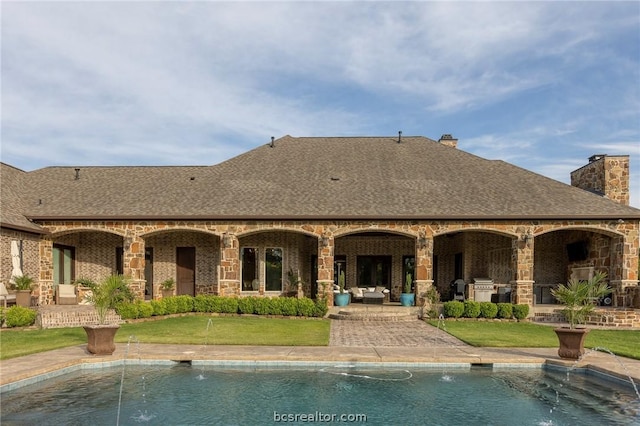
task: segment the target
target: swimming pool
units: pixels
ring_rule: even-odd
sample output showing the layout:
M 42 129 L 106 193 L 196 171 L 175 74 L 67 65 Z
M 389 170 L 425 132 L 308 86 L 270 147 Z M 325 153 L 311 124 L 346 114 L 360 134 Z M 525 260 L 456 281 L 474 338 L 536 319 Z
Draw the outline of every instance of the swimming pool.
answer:
M 329 364 L 312 368 L 289 366 L 242 367 L 184 363 L 167 365 L 133 365 L 76 371 L 58 377 L 2 393 L 2 425 L 28 424 L 87 424 L 212 425 L 216 424 L 233 425 L 289 423 L 325 424 L 329 421 L 360 424 L 447 425 L 511 425 L 640 424 L 640 402 L 631 388 L 615 381 L 604 381 L 573 371 L 567 376 L 566 371 L 536 368 L 510 369 L 440 367 L 436 368 L 372 368 L 361 365 Z

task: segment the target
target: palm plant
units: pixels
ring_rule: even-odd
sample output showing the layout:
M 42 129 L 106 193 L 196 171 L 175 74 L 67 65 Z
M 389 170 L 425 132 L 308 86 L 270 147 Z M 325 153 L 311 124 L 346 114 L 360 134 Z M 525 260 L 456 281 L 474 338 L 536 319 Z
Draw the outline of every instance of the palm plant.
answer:
M 33 278 L 26 274 L 25 275 L 17 276 L 13 276 L 14 286 L 16 290 L 24 291 L 28 290 L 32 290 L 32 287 L 34 280 Z
M 94 305 L 98 316 L 98 323 L 102 325 L 106 324 L 106 317 L 109 309 L 114 309 L 118 303 L 125 301 L 132 301 L 134 297 L 126 282 L 125 276 L 120 275 L 111 275 L 99 283 L 91 286 L 91 294 L 87 296 L 88 301 Z
M 598 300 L 611 292 L 610 288 L 605 281 L 607 277 L 606 272 L 597 272 L 590 280 L 582 280 L 572 279 L 566 285 L 562 284 L 555 289 L 550 290 L 552 294 L 564 307 L 562 313 L 572 329 L 578 324 L 583 324 L 588 316 L 594 309 Z

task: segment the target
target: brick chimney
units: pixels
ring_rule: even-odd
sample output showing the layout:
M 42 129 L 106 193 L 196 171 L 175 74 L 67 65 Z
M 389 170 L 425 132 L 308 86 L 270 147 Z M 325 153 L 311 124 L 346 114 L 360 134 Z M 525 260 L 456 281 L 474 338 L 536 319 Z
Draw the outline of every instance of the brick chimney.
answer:
M 590 157 L 588 164 L 572 172 L 571 173 L 571 185 L 606 197 L 623 205 L 629 205 L 629 156 L 610 156 L 606 154 L 597 154 Z
M 458 139 L 454 139 L 451 134 L 443 134 L 439 140 L 438 142 L 446 146 L 451 146 L 449 147 L 457 148 L 457 145 Z

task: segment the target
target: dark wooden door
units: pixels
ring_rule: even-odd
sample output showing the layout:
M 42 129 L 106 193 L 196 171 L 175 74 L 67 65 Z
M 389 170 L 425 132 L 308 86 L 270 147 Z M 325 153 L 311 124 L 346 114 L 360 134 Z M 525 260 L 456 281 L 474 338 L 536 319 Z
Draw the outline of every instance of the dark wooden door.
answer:
M 177 279 L 176 287 L 178 295 L 188 295 L 195 296 L 195 247 L 177 247 L 176 257 Z

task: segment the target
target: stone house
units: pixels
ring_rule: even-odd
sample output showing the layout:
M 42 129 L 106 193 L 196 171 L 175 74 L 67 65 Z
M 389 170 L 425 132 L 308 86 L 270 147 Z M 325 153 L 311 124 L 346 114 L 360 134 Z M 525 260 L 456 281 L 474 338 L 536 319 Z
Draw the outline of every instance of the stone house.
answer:
M 29 172 L 1 164 L 1 280 L 7 284 L 11 277 L 10 241 L 20 241 L 22 270 L 37 279 L 37 303 L 52 304 L 56 285 L 80 278 L 98 279 L 115 272 L 127 275 L 138 298 L 160 298 L 160 283 L 169 277 L 177 280 L 176 294 L 258 295 L 275 296 L 289 293 L 288 271 L 300 274 L 305 296 L 331 295 L 339 272 L 345 271 L 346 287 L 382 285 L 390 290 L 390 300 L 398 300 L 407 273 L 411 275 L 419 301 L 432 285 L 448 300 L 453 279 L 466 281 L 465 298 L 480 300 L 496 299 L 535 305 L 553 303 L 549 289 L 573 276 L 588 277 L 595 270 L 606 271 L 614 291 L 611 304 L 617 307 L 639 306 L 638 270 L 640 210 L 629 207 L 629 156 L 596 155 L 571 175 L 572 185 L 567 185 L 501 161 L 483 159 L 457 148 L 457 140 L 447 134 L 437 140 L 399 135 L 395 137 L 283 137 L 216 165 L 186 167 L 49 167 Z

